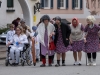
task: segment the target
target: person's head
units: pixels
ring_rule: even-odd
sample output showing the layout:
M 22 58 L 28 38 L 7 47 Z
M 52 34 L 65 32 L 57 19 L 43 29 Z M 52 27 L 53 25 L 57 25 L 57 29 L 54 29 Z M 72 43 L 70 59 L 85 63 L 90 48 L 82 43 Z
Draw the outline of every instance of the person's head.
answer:
M 22 19 L 18 18 L 16 20 L 17 22 L 21 22 L 19 21 Z
M 77 18 L 73 18 L 72 20 L 72 24 L 74 27 L 78 26 L 79 22 Z
M 25 21 L 23 20 L 22 19 L 20 23 L 22 24 L 20 25 L 25 25 Z
M 23 28 L 23 33 L 26 34 L 27 28 L 26 24 L 25 26 L 21 27 Z
M 14 24 L 10 24 L 9 28 L 10 26 L 10 30 L 14 30 L 14 26 L 15 28 Z
M 51 19 L 55 21 L 55 18 Z
M 19 25 L 16 29 L 16 34 L 18 35 L 23 34 L 23 28 L 20 26 Z
M 60 24 L 61 23 L 61 19 L 58 15 L 56 18 L 55 16 L 55 22 L 56 24 Z
M 32 29 L 34 32 L 37 30 L 37 26 L 33 26 Z
M 46 25 L 48 25 L 48 24 L 50 21 L 50 17 L 48 15 L 44 15 L 42 18 L 43 23 Z
M 86 20 L 89 25 L 93 24 L 96 20 L 94 16 L 91 15 L 87 17 Z

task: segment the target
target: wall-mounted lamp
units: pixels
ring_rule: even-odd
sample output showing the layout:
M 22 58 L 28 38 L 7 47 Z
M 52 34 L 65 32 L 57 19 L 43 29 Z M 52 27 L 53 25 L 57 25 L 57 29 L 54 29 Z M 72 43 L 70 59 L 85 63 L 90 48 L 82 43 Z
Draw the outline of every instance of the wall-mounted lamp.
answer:
M 34 6 L 34 13 L 35 15 L 37 11 L 40 12 L 40 7 L 41 3 L 37 2 Z

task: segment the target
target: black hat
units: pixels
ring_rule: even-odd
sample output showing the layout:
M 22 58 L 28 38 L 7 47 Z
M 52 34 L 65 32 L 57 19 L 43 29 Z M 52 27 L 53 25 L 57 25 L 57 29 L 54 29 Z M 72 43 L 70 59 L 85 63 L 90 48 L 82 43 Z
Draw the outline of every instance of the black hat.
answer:
M 58 15 L 56 18 L 55 16 L 55 20 L 59 20 L 61 23 L 61 19 Z

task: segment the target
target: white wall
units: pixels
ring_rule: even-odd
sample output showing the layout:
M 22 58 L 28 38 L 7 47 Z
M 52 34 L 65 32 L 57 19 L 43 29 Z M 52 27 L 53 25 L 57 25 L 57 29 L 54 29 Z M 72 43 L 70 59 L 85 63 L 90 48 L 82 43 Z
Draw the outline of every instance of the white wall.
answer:
M 0 29 L 2 27 L 6 27 L 6 25 L 12 22 L 12 20 L 16 19 L 18 17 L 23 18 L 23 13 L 20 5 L 18 1 L 19 0 L 14 0 L 14 6 L 15 12 L 11 13 L 12 12 L 9 13 L 5 11 L 8 9 L 7 6 L 7 0 L 2 0 L 2 5 L 0 9 Z

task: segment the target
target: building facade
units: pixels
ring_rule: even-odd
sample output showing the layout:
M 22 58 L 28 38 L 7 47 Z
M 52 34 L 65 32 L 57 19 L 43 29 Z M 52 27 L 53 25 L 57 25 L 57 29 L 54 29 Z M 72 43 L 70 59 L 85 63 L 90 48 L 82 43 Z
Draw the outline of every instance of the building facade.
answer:
M 97 19 L 96 23 L 98 24 L 100 21 L 100 15 L 99 15 L 100 12 L 99 12 L 100 8 L 100 0 L 2 0 L 2 4 L 0 10 L 0 28 L 3 28 L 7 26 L 7 24 L 9 24 L 15 19 L 18 17 L 19 17 L 25 20 L 27 25 L 31 26 L 30 27 L 34 25 L 38 25 L 37 24 L 39 21 L 41 16 L 45 15 L 43 14 L 47 14 L 51 17 L 49 18 L 55 18 L 53 17 L 59 16 L 63 19 L 66 19 L 71 22 L 71 21 L 73 17 L 77 17 L 81 23 L 86 25 L 86 19 L 85 19 L 89 14 L 90 16 L 90 12 L 94 10 L 96 10 L 98 13 L 96 16 L 95 14 L 95 18 Z M 35 7 L 37 2 L 41 2 L 41 8 L 40 12 L 36 12 L 34 15 L 34 5 Z
M 40 12 L 36 12 L 36 14 L 34 14 L 34 6 L 36 6 L 36 3 L 40 1 L 41 0 L 2 0 L 2 2 L 0 10 L 0 28 L 4 28 L 8 25 L 6 24 L 11 24 L 13 20 L 17 18 L 18 17 L 25 20 L 27 25 L 29 25 L 31 27 L 39 22 L 40 16 Z M 35 21 L 33 20 L 35 19 Z M 35 18 L 34 17 L 35 15 Z
M 91 8 L 93 8 L 92 5 L 93 4 L 92 0 L 42 0 L 41 1 L 42 6 L 40 7 L 42 7 L 41 12 L 41 16 L 45 15 L 43 14 L 47 14 L 52 18 L 56 17 L 54 16 L 59 16 L 63 19 L 66 19 L 70 21 L 70 23 L 73 17 L 77 17 L 82 24 L 86 24 L 86 19 L 85 18 L 92 13 L 90 13 L 92 9 L 93 10 L 95 10 Z M 97 19 L 96 23 L 98 24 L 100 21 L 100 16 L 99 15 L 95 15 L 96 20 Z M 87 6 L 87 1 L 90 1 L 88 3 L 90 8 L 89 9 L 85 6 Z M 99 0 L 97 0 L 96 1 L 97 4 L 98 2 L 99 1 L 100 2 Z M 98 10 L 100 10 L 99 7 Z M 93 0 L 94 2 L 95 0 Z

